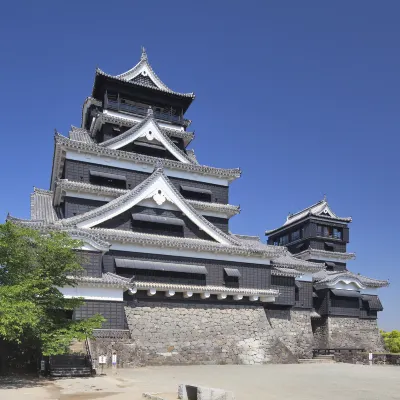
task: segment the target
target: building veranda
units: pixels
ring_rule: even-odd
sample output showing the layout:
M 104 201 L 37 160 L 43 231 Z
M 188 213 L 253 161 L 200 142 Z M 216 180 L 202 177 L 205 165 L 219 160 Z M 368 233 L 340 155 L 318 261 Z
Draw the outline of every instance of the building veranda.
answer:
M 59 288 L 65 297 L 83 297 L 86 303 L 72 314 L 74 319 L 82 319 L 100 312 L 106 319 L 102 329 L 95 332 L 97 339 L 91 342 L 96 355 L 118 353 L 118 362 L 128 365 L 204 363 L 257 363 L 294 361 L 298 358 L 310 358 L 314 347 L 362 347 L 377 351 L 382 349 L 377 323 L 377 312 L 383 310 L 376 289 L 387 286 L 387 282 L 358 275 L 348 271 L 346 263 L 355 257 L 346 250 L 351 219 L 336 216 L 325 199 L 289 217 L 281 227 L 268 232 L 268 243 L 263 243 L 259 237 L 234 234 L 229 229 L 229 220 L 240 212 L 240 207 L 229 203 L 229 185 L 242 174 L 238 168 L 226 169 L 202 165 L 189 147 L 194 137 L 185 114 L 195 97 L 193 93 L 178 93 L 167 87 L 154 72 L 143 49 L 139 63 L 125 73 L 115 76 L 96 70 L 92 94 L 83 103 L 81 127 L 72 127 L 67 138 L 56 132 L 50 189 L 35 189 L 31 196 L 31 220 L 24 220 L 9 216 L 9 221 L 43 231 L 54 230 L 64 231 L 85 243 L 79 251 L 83 256 L 85 274 L 79 277 L 77 286 Z

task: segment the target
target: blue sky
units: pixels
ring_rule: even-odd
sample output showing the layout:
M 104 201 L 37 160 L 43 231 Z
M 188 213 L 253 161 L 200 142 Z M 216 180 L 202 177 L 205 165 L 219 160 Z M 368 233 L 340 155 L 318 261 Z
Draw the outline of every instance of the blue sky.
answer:
M 400 26 L 398 22 L 400 3 L 396 1 L 379 2 L 364 0 L 326 2 L 316 1 L 173 1 L 165 2 L 88 0 L 79 2 L 29 1 L 4 2 L 0 19 L 0 69 L 2 124 L 0 214 L 29 217 L 29 196 L 33 186 L 48 189 L 52 159 L 54 127 L 66 135 L 71 124 L 79 126 L 83 101 L 91 92 L 96 65 L 112 74 L 124 72 L 138 61 L 142 44 L 146 47 L 151 65 L 167 85 L 178 91 L 196 93 L 196 99 L 187 113 L 197 134 L 193 146 L 200 163 L 221 167 L 241 167 L 243 177 L 231 185 L 230 203 L 241 205 L 242 213 L 232 219 L 231 230 L 238 233 L 263 235 L 264 231 L 281 225 L 289 212 L 294 212 L 318 201 L 326 194 L 331 207 L 339 216 L 352 216 L 349 250 L 357 253 L 357 259 L 349 263 L 349 268 L 356 272 L 391 281 L 391 287 L 380 290 L 385 309 L 379 323 L 385 329 L 399 329 L 400 276 L 398 255 L 399 193 Z

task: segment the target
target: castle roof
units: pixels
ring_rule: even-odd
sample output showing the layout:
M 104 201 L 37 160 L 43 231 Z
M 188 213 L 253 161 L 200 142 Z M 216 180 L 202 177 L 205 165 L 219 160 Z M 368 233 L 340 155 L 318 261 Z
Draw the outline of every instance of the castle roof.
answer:
M 131 143 L 138 139 L 147 139 L 147 141 L 151 142 L 155 141 L 162 144 L 175 158 L 184 163 L 193 163 L 193 161 L 180 149 L 174 144 L 166 133 L 162 130 L 160 128 L 153 116 L 153 112 L 150 108 L 148 115 L 138 124 L 132 127 L 123 133 L 115 137 L 100 143 L 99 146 L 112 149 L 119 149 Z
M 150 166 L 159 165 L 163 165 L 164 167 L 176 170 L 180 170 L 227 179 L 228 181 L 232 181 L 240 177 L 241 173 L 240 168 L 228 169 L 218 168 L 196 164 L 192 162 L 183 163 L 183 162 L 161 158 L 109 148 L 92 143 L 76 141 L 56 133 L 55 138 L 55 148 L 53 162 L 53 168 L 51 182 L 52 189 L 54 188 L 55 180 L 60 179 L 66 155 L 67 150 L 83 153 L 92 154 L 96 156 L 110 157 L 111 158 L 130 161 L 141 164 L 146 164 Z
M 67 179 L 61 179 L 56 182 L 55 189 L 54 199 L 53 201 L 54 205 L 59 205 L 64 191 L 72 191 L 81 193 L 96 194 L 102 196 L 107 196 L 111 198 L 116 198 L 128 192 L 128 189 L 121 189 L 105 186 L 94 185 L 90 183 L 71 181 Z M 219 203 L 205 202 L 197 200 L 185 199 L 189 204 L 197 210 L 204 211 L 225 213 L 229 217 L 236 215 L 240 212 L 240 206 Z
M 132 117 L 128 115 L 118 115 L 118 113 L 108 110 L 103 110 L 103 112 L 99 112 L 94 118 L 94 122 L 90 129 L 89 135 L 93 135 L 102 123 L 110 123 L 119 125 L 124 126 L 132 127 L 140 123 L 137 118 Z M 183 140 L 185 147 L 192 141 L 195 133 L 181 129 L 168 128 L 159 124 L 159 129 L 163 132 L 170 137 L 179 138 Z M 82 122 L 82 126 L 85 124 Z
M 35 188 L 31 196 L 31 204 L 30 211 L 32 220 L 42 220 L 50 223 L 56 221 L 58 218 L 54 209 L 52 202 L 53 196 L 53 192 L 47 190 Z
M 324 199 L 298 212 L 288 215 L 286 221 L 281 227 L 266 231 L 266 235 L 270 235 L 307 217 L 312 216 L 332 219 L 339 222 L 343 222 L 348 223 L 352 221 L 352 217 L 340 217 L 335 214 L 330 207 L 326 199 Z
M 108 79 L 125 83 L 133 87 L 143 87 L 154 92 L 161 92 L 177 98 L 187 99 L 185 108 L 187 108 L 195 97 L 194 93 L 181 93 L 171 90 L 166 84 L 162 82 L 149 63 L 146 51 L 142 48 L 142 54 L 139 62 L 133 67 L 127 71 L 121 74 L 115 75 L 108 74 L 98 68 L 96 70 L 96 76 L 93 88 L 93 97 L 99 97 L 97 96 L 98 77 L 103 77 Z
M 321 270 L 313 275 L 314 282 L 316 288 L 330 287 L 340 282 L 347 283 L 353 283 L 357 285 L 360 289 L 371 288 L 377 288 L 389 286 L 389 282 L 386 280 L 379 280 L 367 277 L 357 274 L 351 272 L 347 270 L 345 271 L 333 271 Z
M 9 220 L 15 223 L 29 226 L 36 229 L 44 230 L 59 230 L 69 232 L 73 237 L 89 242 L 93 247 L 106 251 L 114 242 L 133 243 L 148 246 L 165 247 L 218 253 L 271 258 L 273 265 L 282 268 L 295 268 L 301 271 L 315 270 L 324 266 L 297 259 L 289 254 L 284 247 L 268 245 L 260 242 L 259 238 L 228 234 L 222 231 L 206 219 L 193 207 L 192 203 L 184 198 L 164 174 L 162 168 L 156 168 L 152 175 L 132 190 L 127 191 L 108 203 L 86 213 L 65 219 L 54 219 L 41 214 L 35 209 L 34 215 L 44 217 L 40 219 L 26 220 L 17 219 L 10 216 Z M 103 228 L 98 226 L 103 222 L 113 218 L 121 213 L 131 209 L 145 199 L 152 199 L 160 206 L 166 201 L 175 205 L 188 218 L 213 240 L 186 238 Z M 51 207 L 51 196 L 50 191 L 47 196 L 46 208 Z

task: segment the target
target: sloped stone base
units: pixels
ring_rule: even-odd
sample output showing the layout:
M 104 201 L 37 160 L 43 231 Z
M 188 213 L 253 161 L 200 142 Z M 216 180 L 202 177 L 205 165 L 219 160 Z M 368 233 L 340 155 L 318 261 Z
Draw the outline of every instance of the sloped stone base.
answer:
M 363 348 L 368 351 L 376 352 L 380 352 L 384 351 L 383 341 L 377 324 L 377 320 L 360 319 L 348 317 L 327 317 L 328 329 L 328 343 L 330 348 L 341 347 L 346 347 Z
M 267 318 L 264 308 L 259 306 L 243 306 L 191 305 L 170 304 L 166 305 L 126 306 L 125 311 L 132 339 L 136 347 L 140 365 L 206 364 L 254 364 L 296 362 L 296 358 L 280 338 L 281 332 L 277 333 L 271 326 Z
M 284 344 L 296 358 L 311 358 L 314 345 L 314 338 L 311 325 L 310 310 L 290 309 L 292 310 L 265 310 L 270 323 L 276 334 Z

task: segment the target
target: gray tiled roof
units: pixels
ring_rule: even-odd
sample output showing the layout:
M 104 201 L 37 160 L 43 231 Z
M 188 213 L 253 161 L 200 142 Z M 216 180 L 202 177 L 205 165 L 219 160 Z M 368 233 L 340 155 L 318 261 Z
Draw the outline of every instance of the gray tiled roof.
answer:
M 275 268 L 271 270 L 271 275 L 276 276 L 296 277 L 300 277 L 302 274 L 303 273 L 295 269 L 279 267 L 273 267 Z
M 195 163 L 187 163 L 154 157 L 136 153 L 132 153 L 119 150 L 115 150 L 107 148 L 94 144 L 75 141 L 56 133 L 55 138 L 55 152 L 53 165 L 52 184 L 60 177 L 62 164 L 65 157 L 65 152 L 69 150 L 82 151 L 99 156 L 108 157 L 135 162 L 147 164 L 152 166 L 159 164 L 167 168 L 215 176 L 231 180 L 239 178 L 241 174 L 240 169 L 226 169 L 194 164 Z
M 152 288 L 162 290 L 190 291 L 197 292 L 205 292 L 216 293 L 220 292 L 228 294 L 258 295 L 263 296 L 278 296 L 280 291 L 273 289 L 242 288 L 234 288 L 223 286 L 215 286 L 209 285 L 205 286 L 197 285 L 175 284 L 170 283 L 148 282 L 138 281 L 132 280 L 133 285 L 138 287 L 141 289 Z
M 139 86 L 148 87 L 150 86 L 144 84 L 137 81 L 136 82 L 130 81 L 118 76 L 114 76 L 106 73 L 100 69 L 98 67 L 96 70 L 96 74 L 98 75 L 102 75 L 106 77 L 110 78 L 131 84 L 133 86 Z M 194 99 L 195 97 L 194 93 L 183 93 L 175 92 L 169 89 L 159 88 L 161 87 L 155 87 L 157 88 L 152 88 L 152 89 L 167 93 L 173 94 L 181 97 L 185 97 L 189 98 Z
M 287 268 L 294 268 L 300 270 L 300 271 L 315 272 L 319 271 L 325 267 L 323 263 L 316 263 L 302 260 L 296 258 L 292 255 L 285 249 L 282 255 L 272 260 L 270 264 L 274 265 Z
M 98 123 L 102 123 L 106 122 L 114 124 L 123 125 L 123 126 L 132 127 L 140 123 L 140 122 L 134 120 L 127 115 L 113 115 L 109 113 L 105 110 L 106 111 L 97 114 L 96 118 L 96 122 L 93 126 L 97 126 Z M 160 128 L 164 133 L 170 137 L 181 138 L 184 142 L 186 147 L 194 138 L 194 134 L 193 132 L 175 129 L 160 126 Z
M 94 142 L 90 135 L 88 131 L 82 128 L 74 127 L 76 126 L 71 126 L 71 129 L 69 133 L 69 138 L 72 140 L 78 141 L 86 143 L 94 143 Z
M 127 193 L 128 189 L 121 189 L 104 186 L 101 186 L 83 182 L 70 181 L 66 179 L 61 179 L 56 182 L 55 197 L 55 204 L 58 205 L 61 200 L 62 190 L 75 190 L 80 192 L 110 196 L 115 197 L 115 198 Z M 197 210 L 210 211 L 223 212 L 230 216 L 237 215 L 240 211 L 240 207 L 235 205 L 216 203 L 212 203 L 194 200 L 186 199 L 188 203 L 192 205 Z
M 55 222 L 58 218 L 54 209 L 53 204 L 53 192 L 51 191 L 35 188 L 34 187 L 34 191 L 31 195 L 31 220 L 42 220 L 46 222 Z
M 188 149 L 187 151 L 186 149 L 187 156 L 193 163 L 198 164 L 199 164 L 199 163 L 193 149 Z
M 328 271 L 324 269 L 312 275 L 316 284 L 320 286 L 327 284 L 332 284 L 338 282 L 342 280 L 354 280 L 358 281 L 362 285 L 366 287 L 384 287 L 389 285 L 389 282 L 385 280 L 379 280 L 367 277 L 347 271 Z
M 325 217 L 329 217 L 335 220 L 342 221 L 347 223 L 352 221 L 352 217 L 339 217 L 331 210 L 327 201 L 324 199 L 302 210 L 293 214 L 289 214 L 285 223 L 281 227 L 266 231 L 267 235 L 272 233 L 284 227 L 292 224 L 304 218 L 309 215 Z
M 155 125 L 159 132 L 159 133 L 165 142 L 167 146 L 169 146 L 176 152 L 185 160 L 189 162 L 189 163 L 193 163 L 192 159 L 188 157 L 186 153 L 185 153 L 174 144 L 171 140 L 168 135 L 161 130 L 159 126 L 152 113 L 150 113 L 147 117 L 143 119 L 140 123 L 132 127 L 123 133 L 108 140 L 98 144 L 99 146 L 103 147 L 107 147 L 111 145 L 119 142 L 127 138 L 132 135 L 140 129 L 149 122 L 152 121 Z
M 127 288 L 130 286 L 131 279 L 122 277 L 112 273 L 103 273 L 101 277 L 96 277 L 84 276 L 80 277 L 72 276 L 70 277 L 80 283 L 85 283 L 90 285 L 118 287 Z

